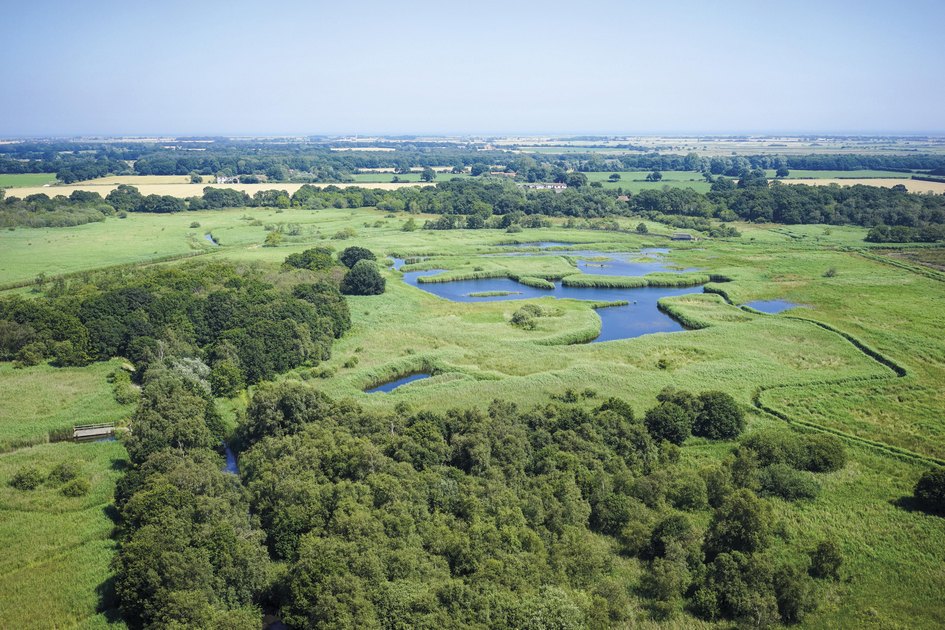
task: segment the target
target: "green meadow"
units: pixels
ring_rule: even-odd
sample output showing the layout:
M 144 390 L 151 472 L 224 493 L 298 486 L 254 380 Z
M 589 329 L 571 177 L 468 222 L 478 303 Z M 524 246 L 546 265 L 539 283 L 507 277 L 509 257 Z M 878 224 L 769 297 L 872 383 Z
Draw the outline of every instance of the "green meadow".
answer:
M 0 188 L 17 187 L 29 187 L 42 186 L 56 181 L 56 177 L 55 173 L 26 173 L 24 174 L 0 174 Z
M 827 536 L 840 541 L 845 555 L 844 581 L 827 587 L 821 607 L 804 622 L 804 627 L 936 628 L 945 624 L 945 548 L 945 520 L 901 507 L 918 477 L 935 460 L 945 460 L 945 337 L 945 286 L 924 260 L 942 260 L 941 250 L 927 249 L 908 261 L 889 249 L 867 248 L 864 227 L 737 225 L 742 237 L 674 244 L 666 238 L 675 229 L 651 222 L 646 236 L 632 233 L 639 219 L 619 219 L 624 232 L 554 227 L 510 233 L 500 230 L 402 231 L 408 215 L 389 215 L 374 209 L 288 210 L 240 209 L 135 216 L 75 227 L 0 232 L 0 282 L 12 283 L 122 264 L 142 264 L 193 253 L 262 265 L 278 282 L 278 266 L 287 255 L 316 245 L 368 247 L 380 257 L 430 257 L 407 269 L 445 269 L 448 277 L 503 277 L 555 278 L 578 273 L 573 260 L 561 251 L 529 250 L 530 256 L 501 258 L 502 244 L 561 241 L 604 252 L 633 252 L 645 247 L 670 247 L 667 263 L 731 279 L 707 285 L 710 291 L 664 299 L 663 308 L 697 329 L 594 344 L 573 343 L 593 338 L 602 325 L 592 303 L 548 297 L 531 300 L 545 311 L 532 331 L 511 326 L 511 316 L 525 301 L 453 303 L 403 283 L 401 273 L 385 266 L 387 291 L 381 296 L 349 298 L 354 328 L 334 345 L 331 360 L 283 376 L 305 380 L 335 398 L 350 398 L 371 409 L 402 403 L 417 410 L 486 405 L 495 397 L 529 405 L 571 389 L 595 400 L 620 395 L 642 414 L 663 387 L 727 390 L 750 412 L 749 432 L 763 428 L 825 430 L 844 436 L 852 460 L 843 470 L 823 476 L 824 490 L 816 502 L 778 503 L 786 553 Z M 96 613 L 101 586 L 107 582 L 111 524 L 105 510 L 124 449 L 113 443 L 41 444 L 0 455 L 0 502 L 7 518 L 0 526 L 0 542 L 14 551 L 0 562 L 0 610 L 15 610 L 15 626 L 104 625 L 106 616 Z M 0 364 L 0 441 L 42 440 L 47 431 L 85 422 L 122 420 L 130 411 L 114 402 L 106 378 L 117 362 L 78 368 L 37 367 L 20 370 Z M 6 484 L 16 469 L 31 462 L 48 471 L 58 460 L 77 457 L 93 486 L 86 498 L 66 498 L 47 485 L 26 496 Z M 683 461 L 695 468 L 725 456 L 733 445 L 693 439 L 682 448 Z M 784 299 L 799 305 L 779 316 L 743 311 L 736 305 L 764 299 Z M 418 370 L 435 375 L 386 394 L 365 394 L 366 388 Z M 261 246 L 274 228 L 286 234 L 280 247 Z M 665 173 L 661 185 L 690 183 L 680 174 Z M 619 185 L 626 186 L 646 173 L 622 173 Z M 211 233 L 220 246 L 212 246 L 203 235 Z M 199 259 L 165 264 L 200 264 Z

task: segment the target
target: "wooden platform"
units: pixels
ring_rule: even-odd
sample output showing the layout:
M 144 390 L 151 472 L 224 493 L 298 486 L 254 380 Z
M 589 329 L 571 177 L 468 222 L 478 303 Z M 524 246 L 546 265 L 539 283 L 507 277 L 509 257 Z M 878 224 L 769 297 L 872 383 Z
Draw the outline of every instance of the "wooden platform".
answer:
M 75 426 L 73 430 L 73 441 L 87 441 L 101 439 L 113 436 L 115 432 L 115 423 L 106 423 L 104 424 L 82 425 Z

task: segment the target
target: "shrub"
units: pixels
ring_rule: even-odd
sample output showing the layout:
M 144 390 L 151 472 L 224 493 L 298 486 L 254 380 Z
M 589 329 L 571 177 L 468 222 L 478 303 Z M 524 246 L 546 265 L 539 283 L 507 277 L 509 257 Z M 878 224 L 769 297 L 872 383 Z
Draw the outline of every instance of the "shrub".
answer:
M 20 368 L 34 366 L 42 362 L 44 355 L 44 347 L 42 343 L 34 342 L 24 346 L 17 352 L 15 360 L 15 367 Z
M 233 396 L 245 386 L 245 379 L 241 369 L 233 360 L 223 360 L 216 364 L 211 371 L 209 378 L 211 389 L 214 396 L 231 398 Z
M 749 490 L 741 489 L 732 493 L 715 512 L 706 535 L 705 546 L 707 555 L 712 556 L 723 553 L 735 551 L 749 554 L 765 549 L 771 536 L 772 522 L 771 507 Z
M 369 260 L 360 260 L 347 272 L 341 283 L 341 292 L 347 295 L 376 295 L 384 293 L 386 286 L 386 282 L 379 272 L 375 263 Z
M 80 468 L 78 463 L 74 461 L 64 461 L 53 468 L 47 479 L 51 483 L 58 485 L 71 481 L 79 476 Z
M 799 471 L 786 464 L 777 463 L 769 466 L 761 471 L 760 478 L 761 491 L 764 495 L 777 496 L 789 501 L 794 501 L 802 499 L 814 499 L 819 493 L 819 486 L 809 473 Z
M 646 413 L 644 421 L 647 429 L 655 440 L 666 440 L 674 444 L 682 444 L 691 433 L 692 419 L 685 409 L 672 402 L 663 402 Z
M 339 254 L 338 258 L 340 262 L 350 269 L 360 260 L 366 260 L 375 261 L 376 257 L 370 250 L 361 247 L 353 246 L 345 249 Z
M 533 315 L 523 309 L 518 309 L 512 315 L 510 323 L 514 326 L 527 330 L 532 330 L 536 328 L 537 324 Z
M 266 247 L 275 247 L 279 245 L 283 241 L 283 237 L 282 233 L 273 231 L 268 234 L 265 239 L 263 246 Z
M 819 544 L 810 556 L 811 560 L 809 571 L 810 575 L 817 578 L 829 578 L 835 580 L 840 580 L 839 570 L 842 564 L 842 556 L 839 546 L 834 542 L 830 540 L 825 540 Z
M 743 411 L 733 397 L 726 393 L 718 391 L 708 391 L 700 394 L 698 398 L 701 405 L 693 426 L 692 434 L 716 440 L 721 439 L 732 439 L 736 437 L 745 429 L 745 419 Z
M 774 574 L 772 582 L 777 603 L 778 611 L 782 622 L 786 624 L 795 624 L 801 622 L 808 613 L 816 607 L 812 585 L 809 578 L 799 568 L 786 566 L 780 569 Z
M 87 495 L 90 491 L 90 483 L 85 478 L 77 478 L 71 480 L 62 487 L 61 492 L 64 496 L 71 497 L 79 497 Z
M 43 482 L 44 476 L 36 467 L 31 465 L 20 469 L 13 476 L 9 483 L 13 487 L 19 490 L 28 491 L 36 489 Z
M 923 474 L 917 483 L 914 490 L 914 497 L 920 504 L 922 508 L 930 512 L 941 514 L 945 514 L 945 468 L 935 468 L 927 471 Z
M 201 226 L 201 224 L 199 222 L 195 221 L 193 222 L 191 222 L 189 227 L 192 229 L 200 228 Z
M 839 438 L 825 434 L 806 435 L 802 441 L 803 452 L 801 468 L 814 472 L 833 472 L 841 469 L 845 466 L 847 457 L 844 446 Z

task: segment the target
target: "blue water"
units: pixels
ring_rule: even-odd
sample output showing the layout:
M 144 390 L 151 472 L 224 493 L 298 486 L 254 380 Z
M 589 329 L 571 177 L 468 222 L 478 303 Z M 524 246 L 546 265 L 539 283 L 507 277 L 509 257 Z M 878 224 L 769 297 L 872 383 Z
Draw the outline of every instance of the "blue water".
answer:
M 510 243 L 505 243 L 498 245 L 504 247 L 537 247 L 541 248 L 558 247 L 568 247 L 576 243 L 570 242 L 548 241 L 532 241 L 534 242 Z
M 367 393 L 386 393 L 414 381 L 429 378 L 432 374 L 424 373 L 416 373 L 405 376 L 393 381 L 388 382 L 364 391 Z
M 765 301 L 755 301 L 746 303 L 742 306 L 747 306 L 758 311 L 769 314 L 777 314 L 781 312 L 799 306 L 795 303 L 783 300 L 769 300 Z
M 602 308 L 597 310 L 602 322 L 601 332 L 593 343 L 632 338 L 659 332 L 679 332 L 686 328 L 658 308 L 658 299 L 700 292 L 702 287 L 671 288 L 653 287 L 631 288 L 587 288 L 563 286 L 560 281 L 555 282 L 555 290 L 540 289 L 526 286 L 507 278 L 464 280 L 434 283 L 419 283 L 418 278 L 443 273 L 442 268 L 403 273 L 404 282 L 427 292 L 455 302 L 476 302 L 521 300 L 548 296 L 600 302 L 627 301 L 627 305 Z M 641 253 L 655 259 L 651 262 L 639 262 L 640 254 L 615 254 L 585 251 L 580 252 L 579 256 L 594 257 L 607 256 L 609 260 L 596 262 L 578 259 L 579 270 L 590 275 L 639 276 L 658 271 L 672 271 L 659 258 L 666 250 L 654 248 Z M 476 297 L 469 295 L 488 291 L 501 291 L 516 292 L 511 295 Z
M 205 239 L 212 244 L 212 245 L 217 246 L 218 244 L 214 239 L 211 234 L 207 233 L 209 234 L 205 234 Z
M 224 443 L 224 447 L 226 460 L 225 469 L 224 467 L 225 472 L 233 474 L 238 474 L 238 467 L 237 460 L 234 453 L 231 449 L 228 444 Z

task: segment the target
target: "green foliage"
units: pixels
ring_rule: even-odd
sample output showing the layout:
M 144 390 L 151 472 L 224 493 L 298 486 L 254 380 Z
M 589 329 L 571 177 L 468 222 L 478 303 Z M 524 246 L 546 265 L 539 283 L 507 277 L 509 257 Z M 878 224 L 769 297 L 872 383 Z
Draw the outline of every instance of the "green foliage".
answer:
M 36 466 L 26 466 L 17 471 L 10 480 L 9 485 L 18 490 L 27 491 L 34 490 L 41 485 L 45 477 L 41 471 Z
M 799 471 L 786 464 L 776 463 L 768 466 L 761 471 L 759 478 L 761 491 L 764 495 L 777 496 L 789 501 L 795 501 L 803 499 L 815 499 L 821 488 L 810 472 Z
M 47 478 L 48 482 L 54 485 L 60 485 L 73 480 L 79 476 L 81 469 L 79 463 L 73 460 L 67 460 L 59 463 L 52 469 Z
M 925 471 L 916 484 L 914 490 L 914 496 L 922 508 L 930 512 L 941 514 L 945 515 L 945 468 L 938 467 Z
M 353 246 L 345 249 L 339 254 L 338 258 L 340 262 L 350 269 L 359 261 L 362 260 L 376 261 L 376 256 L 369 250 L 362 247 Z
M 212 392 L 214 396 L 221 397 L 232 397 L 245 387 L 245 379 L 241 370 L 235 361 L 227 359 L 220 361 L 214 365 L 210 373 L 209 379 Z
M 699 409 L 694 422 L 692 431 L 694 435 L 700 436 L 715 440 L 736 438 L 744 430 L 745 424 L 744 413 L 733 397 L 729 394 L 717 391 L 707 391 L 699 394 Z
M 645 425 L 651 436 L 656 440 L 666 440 L 674 444 L 682 444 L 690 434 L 693 420 L 691 414 L 687 410 L 675 403 L 666 401 L 647 411 L 644 420 Z
M 73 498 L 85 496 L 90 492 L 91 486 L 88 480 L 83 478 L 74 478 L 67 482 L 62 486 L 60 491 L 64 496 Z
M 832 540 L 826 540 L 819 543 L 817 547 L 811 552 L 809 574 L 816 578 L 838 580 L 840 579 L 840 568 L 843 562 L 843 557 L 839 546 Z
M 386 281 L 380 273 L 375 263 L 370 260 L 360 260 L 346 273 L 341 283 L 341 293 L 348 295 L 378 295 L 384 293 Z
M 768 545 L 772 532 L 773 518 L 770 507 L 749 490 L 740 488 L 732 493 L 715 512 L 706 535 L 705 548 L 707 556 L 711 557 L 730 552 L 739 552 L 749 554 L 763 550 Z
M 768 431 L 758 431 L 742 440 L 741 447 L 752 451 L 762 467 L 778 463 L 787 464 L 799 470 L 805 470 L 813 472 L 833 472 L 841 469 L 845 466 L 847 459 L 846 451 L 841 441 L 836 437 L 826 434 L 803 434 Z

